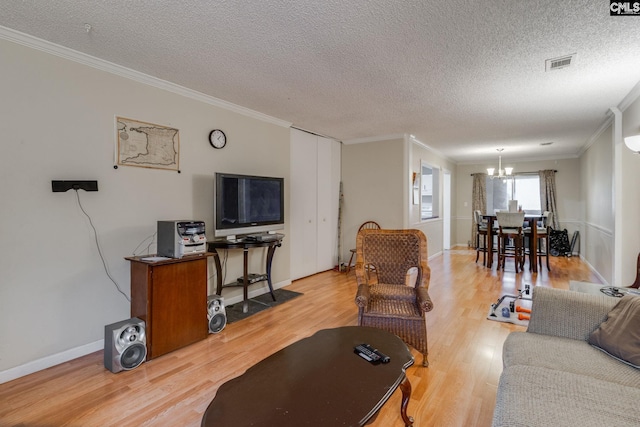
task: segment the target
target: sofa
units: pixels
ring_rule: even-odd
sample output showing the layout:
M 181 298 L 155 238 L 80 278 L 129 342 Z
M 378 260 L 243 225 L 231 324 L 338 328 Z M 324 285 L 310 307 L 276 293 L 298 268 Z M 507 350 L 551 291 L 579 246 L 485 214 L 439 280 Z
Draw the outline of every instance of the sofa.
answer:
M 596 427 L 640 426 L 640 370 L 637 363 L 630 364 L 590 344 L 605 328 L 607 322 L 621 331 L 620 323 L 612 325 L 613 320 L 620 321 L 620 316 L 614 316 L 614 309 L 619 314 L 622 299 L 605 296 L 535 286 L 532 290 L 532 315 L 526 332 L 513 332 L 508 335 L 503 348 L 503 370 L 499 382 L 492 426 L 564 426 Z M 625 339 L 625 343 L 634 342 L 637 347 L 640 337 L 640 328 L 633 327 L 635 339 Z M 640 306 L 640 297 L 625 296 L 625 301 L 631 301 L 636 307 Z M 632 358 L 640 355 L 636 347 Z M 634 314 L 635 322 L 640 318 L 638 314 Z

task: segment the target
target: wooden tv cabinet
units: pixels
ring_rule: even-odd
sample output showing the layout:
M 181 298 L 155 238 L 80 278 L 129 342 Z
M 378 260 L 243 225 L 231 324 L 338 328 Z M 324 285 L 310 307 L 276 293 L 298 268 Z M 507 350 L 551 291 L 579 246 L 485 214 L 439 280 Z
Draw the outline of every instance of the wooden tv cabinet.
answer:
M 124 258 L 131 262 L 131 317 L 137 317 L 145 321 L 147 356 L 147 361 L 208 337 L 207 305 L 207 258 L 213 254 L 207 252 L 199 254 L 186 256 L 180 259 L 148 260 L 149 256 Z

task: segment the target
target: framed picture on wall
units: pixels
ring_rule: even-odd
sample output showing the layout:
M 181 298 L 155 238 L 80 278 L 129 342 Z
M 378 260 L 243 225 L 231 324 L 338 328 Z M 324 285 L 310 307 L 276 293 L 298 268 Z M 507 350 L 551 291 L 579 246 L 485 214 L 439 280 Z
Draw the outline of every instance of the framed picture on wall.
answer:
M 130 166 L 179 171 L 179 156 L 180 152 L 179 135 L 179 130 L 171 127 L 116 116 L 116 165 Z

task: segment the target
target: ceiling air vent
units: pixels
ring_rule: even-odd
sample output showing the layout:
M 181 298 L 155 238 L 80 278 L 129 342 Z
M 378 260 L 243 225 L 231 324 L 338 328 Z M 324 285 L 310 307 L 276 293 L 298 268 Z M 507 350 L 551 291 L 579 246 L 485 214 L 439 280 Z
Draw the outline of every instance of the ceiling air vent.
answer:
M 568 55 L 561 57 L 545 60 L 545 65 L 546 71 L 556 70 L 568 67 L 574 62 L 576 55 L 574 52 L 574 54 Z

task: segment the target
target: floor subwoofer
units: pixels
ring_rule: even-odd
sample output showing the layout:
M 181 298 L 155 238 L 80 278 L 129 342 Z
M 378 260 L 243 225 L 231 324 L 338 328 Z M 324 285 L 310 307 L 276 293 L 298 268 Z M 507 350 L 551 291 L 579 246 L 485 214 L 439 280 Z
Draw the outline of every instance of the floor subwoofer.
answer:
M 207 312 L 209 333 L 218 333 L 223 330 L 227 323 L 226 312 L 224 305 L 224 297 L 217 295 L 212 295 L 208 297 L 207 308 Z
M 136 368 L 146 360 L 147 351 L 146 344 L 145 322 L 138 318 L 133 318 L 105 326 L 105 335 L 104 364 L 105 368 L 114 373 L 126 370 L 130 370 Z

